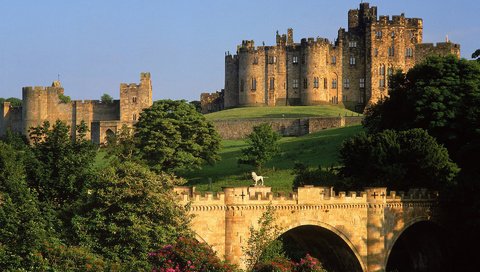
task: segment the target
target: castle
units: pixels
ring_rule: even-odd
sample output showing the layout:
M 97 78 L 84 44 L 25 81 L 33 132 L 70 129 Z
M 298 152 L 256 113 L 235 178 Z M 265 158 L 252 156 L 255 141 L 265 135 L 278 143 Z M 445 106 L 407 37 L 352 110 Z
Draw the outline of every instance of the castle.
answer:
M 61 99 L 64 94 L 64 90 L 59 81 L 54 81 L 51 87 L 24 87 L 22 90 L 22 106 L 18 107 L 11 106 L 9 102 L 4 102 L 0 107 L 0 136 L 5 134 L 8 129 L 20 133 L 27 136 L 30 128 L 43 124 L 44 121 L 48 121 L 52 124 L 59 120 L 64 122 L 71 127 L 71 136 L 74 138 L 77 124 L 78 126 L 83 120 L 87 125 L 90 131 L 87 137 L 96 143 L 101 143 L 105 142 L 107 136 L 115 134 L 124 124 L 130 127 L 137 121 L 142 110 L 152 105 L 152 86 L 150 77 L 150 73 L 140 73 L 140 84 L 120 84 L 120 100 L 114 100 L 110 102 L 104 102 L 96 100 L 77 100 L 69 102 Z
M 430 55 L 442 55 L 453 54 L 460 58 L 460 45 L 448 41 L 436 44 L 422 43 L 423 29 L 423 20 L 418 18 L 407 18 L 402 14 L 398 16 L 377 16 L 377 6 L 370 7 L 368 3 L 361 3 L 359 8 L 348 11 L 348 31 L 340 27 L 338 36 L 334 43 L 324 38 L 303 38 L 299 44 L 294 42 L 292 29 L 288 29 L 287 35 L 276 35 L 276 46 L 255 46 L 253 40 L 245 40 L 238 46 L 236 55 L 227 53 L 225 57 L 225 85 L 223 93 L 202 94 L 201 99 L 204 113 L 219 109 L 246 106 L 307 105 L 328 104 L 343 104 L 346 108 L 360 112 L 368 105 L 374 103 L 388 94 L 388 76 L 398 69 L 406 71 Z

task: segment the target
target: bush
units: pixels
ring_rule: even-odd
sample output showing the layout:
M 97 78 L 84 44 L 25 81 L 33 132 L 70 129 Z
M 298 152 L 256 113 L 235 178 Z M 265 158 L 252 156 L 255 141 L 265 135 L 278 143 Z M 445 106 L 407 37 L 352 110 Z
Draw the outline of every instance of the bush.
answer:
M 189 237 L 180 237 L 175 244 L 163 246 L 160 250 L 149 253 L 149 260 L 152 266 L 153 266 L 152 271 L 163 272 L 182 272 L 205 271 L 215 271 L 222 272 L 235 271 L 235 267 L 227 263 L 222 261 L 216 256 L 214 251 L 205 243 L 201 243 L 194 239 Z
M 59 94 L 58 97 L 61 103 L 65 103 L 66 104 L 71 102 L 71 100 L 70 96 L 67 96 L 63 94 Z
M 108 94 L 104 93 L 101 97 L 101 102 L 104 103 L 109 104 L 113 102 L 113 98 Z

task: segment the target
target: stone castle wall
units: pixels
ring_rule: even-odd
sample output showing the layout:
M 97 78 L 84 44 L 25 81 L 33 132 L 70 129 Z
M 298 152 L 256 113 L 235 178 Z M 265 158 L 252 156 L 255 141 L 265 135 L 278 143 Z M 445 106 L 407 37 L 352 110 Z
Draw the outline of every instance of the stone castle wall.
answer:
M 253 127 L 265 123 L 271 124 L 273 130 L 284 136 L 300 136 L 320 131 L 324 129 L 341 127 L 359 124 L 361 125 L 362 117 L 353 117 L 321 117 L 299 118 L 275 119 L 263 119 L 241 120 L 216 120 L 212 121 L 217 131 L 222 139 L 240 139 L 244 138 L 249 134 L 253 132 Z
M 124 125 L 131 126 L 137 121 L 141 111 L 152 104 L 152 93 L 151 82 L 149 73 L 141 73 L 140 80 L 140 84 L 121 84 L 120 89 L 120 100 L 115 100 L 110 103 L 104 103 L 98 100 L 78 100 L 67 102 L 62 102 L 59 96 L 64 95 L 64 89 L 57 80 L 50 87 L 24 87 L 22 90 L 22 107 L 11 107 L 10 103 L 6 102 L 1 106 L 0 125 L 0 136 L 4 134 L 8 129 L 28 136 L 29 128 L 41 125 L 47 120 L 52 126 L 57 120 L 61 120 L 71 127 L 71 136 L 74 137 L 77 125 L 84 121 L 91 132 L 86 137 L 97 143 L 104 143 L 107 133 L 115 133 Z
M 348 11 L 348 30 L 340 28 L 336 41 L 332 43 L 323 38 L 307 38 L 298 43 L 293 42 L 293 30 L 288 29 L 288 34 L 276 35 L 276 46 L 256 46 L 252 40 L 245 40 L 238 46 L 237 53 L 233 55 L 228 52 L 225 57 L 225 93 L 224 108 L 243 106 L 310 105 L 327 103 L 334 104 L 342 104 L 348 109 L 360 112 L 368 105 L 374 103 L 388 95 L 388 76 L 396 70 L 406 71 L 430 55 L 443 55 L 452 54 L 460 57 L 460 46 L 451 42 L 439 43 L 435 46 L 431 44 L 423 44 L 423 20 L 418 18 L 406 18 L 404 14 L 393 16 L 377 16 L 377 7 L 362 2 L 359 8 Z

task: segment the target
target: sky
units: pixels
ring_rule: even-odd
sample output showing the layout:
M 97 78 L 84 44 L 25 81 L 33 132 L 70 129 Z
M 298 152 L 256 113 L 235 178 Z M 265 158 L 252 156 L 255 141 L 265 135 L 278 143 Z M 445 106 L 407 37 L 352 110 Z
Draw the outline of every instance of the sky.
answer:
M 235 0 L 169 0 L 79 0 L 75 1 L 55 0 L 0 0 L 0 97 L 21 97 L 21 88 L 25 86 L 48 86 L 59 77 L 66 92 L 73 99 L 99 99 L 105 92 L 118 100 L 120 83 L 138 83 L 141 72 L 151 72 L 154 99 L 176 99 L 199 100 L 200 93 L 222 89 L 224 85 L 224 55 L 226 51 L 234 52 L 242 40 L 255 40 L 256 45 L 275 45 L 275 32 L 285 33 L 289 27 L 294 28 L 294 39 L 297 43 L 302 38 L 319 36 L 334 40 L 340 27 L 347 28 L 347 10 L 358 8 L 360 1 L 346 0 L 329 1 L 321 0 Z M 477 0 L 446 1 L 442 0 L 385 0 L 368 2 L 378 7 L 378 15 L 398 15 L 404 12 L 406 17 L 421 17 L 424 22 L 424 42 L 444 42 L 447 34 L 451 42 L 460 43 L 462 57 L 469 58 L 474 51 L 480 47 L 480 6 Z

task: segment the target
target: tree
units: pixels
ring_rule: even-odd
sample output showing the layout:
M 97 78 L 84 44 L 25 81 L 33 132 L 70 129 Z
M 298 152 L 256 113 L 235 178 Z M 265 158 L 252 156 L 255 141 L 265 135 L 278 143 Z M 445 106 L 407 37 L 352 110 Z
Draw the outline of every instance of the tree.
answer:
M 157 171 L 165 171 L 172 172 L 184 168 L 199 168 L 202 164 L 207 163 L 212 164 L 219 159 L 218 153 L 220 146 L 220 138 L 218 134 L 215 130 L 213 124 L 206 120 L 204 116 L 196 111 L 194 107 L 183 100 L 179 101 L 167 100 L 160 100 L 154 102 L 150 108 L 144 110 L 140 115 L 139 121 L 135 125 L 135 136 L 138 140 L 136 145 L 140 153 L 141 158 L 145 160 L 151 168 Z
M 242 156 L 238 159 L 238 163 L 243 164 L 247 164 L 255 166 L 259 171 L 263 164 L 269 160 L 275 155 L 279 153 L 279 146 L 277 142 L 280 138 L 279 134 L 275 132 L 269 124 L 262 124 L 253 128 L 253 132 L 247 135 L 246 141 L 249 147 L 242 149 Z
M 181 185 L 184 181 L 169 174 L 152 172 L 145 166 L 129 161 L 113 164 L 100 172 L 97 178 L 89 181 L 82 193 L 76 214 L 72 221 L 80 245 L 87 247 L 109 260 L 121 262 L 130 271 L 147 270 L 149 266 L 147 260 L 147 253 L 156 250 L 162 245 L 174 243 L 178 237 L 190 235 L 188 228 L 189 217 L 186 213 L 185 208 L 177 204 L 173 190 L 173 185 Z
M 135 146 L 136 145 L 134 136 L 133 129 L 125 125 L 123 125 L 121 129 L 115 134 L 107 137 L 107 143 L 105 147 L 106 153 L 107 151 L 108 156 L 113 157 L 117 159 L 121 162 L 132 160 L 137 160 L 138 155 L 138 151 Z
M 113 102 L 113 98 L 108 94 L 104 93 L 101 97 L 101 102 L 107 104 L 111 104 Z
M 38 191 L 40 201 L 50 203 L 56 209 L 62 208 L 65 204 L 74 202 L 82 190 L 84 185 L 88 180 L 93 178 L 93 165 L 96 153 L 96 148 L 90 141 L 86 139 L 87 127 L 83 121 L 77 127 L 76 132 L 76 136 L 73 140 L 70 135 L 70 128 L 66 124 L 59 120 L 50 128 L 50 124 L 47 120 L 42 126 L 38 126 L 30 129 L 30 137 L 32 144 L 33 157 L 31 162 L 27 166 L 28 179 L 31 186 Z
M 478 60 L 476 61 L 480 61 L 480 49 L 478 49 L 473 53 L 472 54 L 471 58 L 472 56 L 472 58 Z
M 280 233 L 280 228 L 275 222 L 275 209 L 270 205 L 262 215 L 258 221 L 259 228 L 257 229 L 250 225 L 250 235 L 247 241 L 247 246 L 243 250 L 247 269 L 252 269 L 255 265 L 261 261 L 263 262 L 267 262 L 278 257 L 285 258 L 281 241 L 274 242 Z
M 480 63 L 457 58 L 453 56 L 446 57 L 431 57 L 424 62 L 415 66 L 406 73 L 397 73 L 390 79 L 390 97 L 367 110 L 364 124 L 369 132 L 378 132 L 386 129 L 403 130 L 414 128 L 421 128 L 425 129 L 442 144 L 446 146 L 455 162 L 460 158 L 459 152 L 465 144 L 476 141 L 480 136 Z
M 424 130 L 419 129 L 396 132 L 392 130 L 386 130 L 382 132 L 368 135 L 361 133 L 344 142 L 340 151 L 340 160 L 343 165 L 340 171 L 344 177 L 353 179 L 358 190 L 366 186 L 387 186 L 391 189 L 404 190 L 411 188 L 418 188 L 441 189 L 452 185 L 455 177 L 459 170 L 456 165 L 449 158 L 448 151 Z
M 2 103 L 5 102 L 10 102 L 10 105 L 14 107 L 22 106 L 22 100 L 18 98 L 11 97 L 6 99 L 4 98 L 0 98 L 0 105 L 4 104 Z

